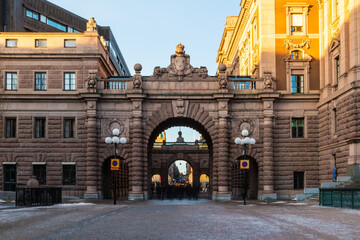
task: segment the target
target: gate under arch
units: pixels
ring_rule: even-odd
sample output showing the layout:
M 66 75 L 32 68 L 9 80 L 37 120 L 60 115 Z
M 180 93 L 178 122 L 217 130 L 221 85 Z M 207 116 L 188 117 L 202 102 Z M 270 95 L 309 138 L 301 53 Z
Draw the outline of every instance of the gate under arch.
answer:
M 117 198 L 123 198 L 128 197 L 129 191 L 129 169 L 128 165 L 124 160 L 124 159 L 120 157 L 120 160 L 119 171 L 116 171 L 116 175 L 117 187 L 116 192 Z M 111 159 L 115 157 L 113 156 L 106 158 L 102 166 L 102 190 L 103 198 L 106 199 L 113 199 L 113 183 L 114 185 L 113 171 L 110 170 L 111 166 Z

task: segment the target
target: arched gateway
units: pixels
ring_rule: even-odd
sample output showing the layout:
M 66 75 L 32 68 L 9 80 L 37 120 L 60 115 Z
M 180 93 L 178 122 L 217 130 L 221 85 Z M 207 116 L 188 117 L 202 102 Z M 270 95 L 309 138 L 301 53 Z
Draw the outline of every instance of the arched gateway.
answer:
M 105 181 L 110 181 L 101 172 L 105 160 L 112 156 L 114 149 L 106 145 L 103 140 L 111 134 L 112 129 L 119 128 L 121 136 L 127 137 L 128 141 L 117 153 L 125 159 L 128 169 L 128 190 L 122 190 L 128 194 L 128 199 L 146 199 L 150 196 L 152 177 L 157 173 L 164 182 L 166 178 L 166 170 L 174 160 L 187 160 L 194 168 L 194 184 L 200 185 L 200 174 L 206 174 L 209 178 L 209 186 L 212 199 L 228 199 L 238 196 L 241 191 L 241 185 L 237 179 L 241 179 L 241 173 L 235 169 L 237 160 L 242 156 L 243 149 L 234 144 L 234 139 L 239 136 L 243 129 L 247 129 L 252 137 L 258 142 L 248 150 L 246 158 L 251 159 L 254 168 L 250 170 L 250 184 L 249 189 L 251 197 L 266 198 L 276 198 L 274 191 L 272 135 L 273 121 L 273 103 L 277 95 L 270 87 L 265 90 L 261 80 L 227 76 L 225 65 L 220 66 L 218 76 L 209 76 L 206 67 L 195 68 L 190 65 L 190 56 L 185 54 L 184 45 L 178 44 L 175 54 L 171 56 L 171 63 L 167 68 L 155 67 L 153 76 L 141 76 L 141 64 L 135 64 L 136 75 L 128 78 L 113 78 L 97 80 L 97 84 L 88 87 L 88 93 L 83 95 L 87 102 L 87 127 L 89 142 L 87 148 L 86 173 L 86 188 L 85 197 L 100 196 L 104 193 Z M 188 126 L 198 131 L 206 139 L 207 147 L 205 151 L 197 146 L 177 146 L 173 147 L 165 145 L 160 148 L 154 148 L 154 140 L 165 129 L 174 126 Z M 96 132 L 101 132 L 101 137 L 97 138 Z M 92 144 L 92 138 L 98 145 Z

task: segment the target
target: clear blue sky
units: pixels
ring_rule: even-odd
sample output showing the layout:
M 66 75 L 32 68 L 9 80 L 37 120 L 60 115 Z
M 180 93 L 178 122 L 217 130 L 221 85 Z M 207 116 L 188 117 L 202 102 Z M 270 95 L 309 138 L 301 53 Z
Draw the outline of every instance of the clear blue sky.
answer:
M 184 0 L 180 1 L 170 0 L 103 0 L 101 1 L 89 0 L 76 1 L 72 0 L 49 0 L 53 3 L 87 19 L 94 17 L 98 24 L 104 26 L 110 26 L 113 32 L 124 57 L 132 74 L 134 74 L 133 66 L 137 63 L 142 64 L 143 68 L 142 75 L 152 75 L 155 66 L 167 67 L 170 62 L 170 55 L 175 52 L 175 46 L 180 42 L 185 45 L 185 52 L 191 56 L 191 65 L 194 67 L 207 66 L 210 75 L 215 75 L 217 66 L 216 61 L 217 52 L 224 28 L 226 20 L 226 16 L 238 15 L 240 10 L 240 0 Z

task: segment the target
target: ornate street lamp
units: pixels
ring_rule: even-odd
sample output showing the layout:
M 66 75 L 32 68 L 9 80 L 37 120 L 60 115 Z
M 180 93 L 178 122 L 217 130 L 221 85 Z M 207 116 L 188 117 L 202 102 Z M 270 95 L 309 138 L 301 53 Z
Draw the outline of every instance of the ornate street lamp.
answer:
M 111 167 L 113 171 L 113 189 L 114 201 L 114 205 L 116 205 L 116 188 L 117 182 L 116 175 L 116 171 L 115 169 L 119 170 L 119 163 L 120 159 L 118 159 L 117 154 L 117 147 L 119 143 L 121 144 L 125 144 L 127 140 L 125 139 L 127 138 L 123 137 L 119 138 L 120 133 L 119 129 L 115 128 L 112 132 L 112 137 L 106 137 L 105 139 L 105 143 L 109 144 L 114 144 L 115 154 L 115 159 L 111 159 Z M 113 169 L 114 167 L 114 171 Z
M 243 169 L 244 174 L 243 183 L 243 195 L 244 205 L 246 205 L 247 189 L 247 171 L 249 168 L 249 160 L 246 160 L 246 150 L 248 145 L 254 145 L 256 142 L 257 141 L 253 138 L 249 138 L 248 135 L 249 133 L 247 129 L 243 130 L 241 134 L 242 134 L 243 138 L 238 138 L 240 137 L 235 138 L 235 144 L 239 145 L 243 145 L 243 160 L 240 160 L 240 169 Z

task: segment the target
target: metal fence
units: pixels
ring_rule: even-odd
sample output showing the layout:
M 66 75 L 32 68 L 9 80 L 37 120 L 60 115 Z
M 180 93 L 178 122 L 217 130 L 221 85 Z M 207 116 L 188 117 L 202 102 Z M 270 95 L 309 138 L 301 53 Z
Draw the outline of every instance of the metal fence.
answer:
M 360 207 L 360 188 L 320 188 L 319 204 L 322 206 L 328 206 L 346 208 L 359 209 Z
M 51 205 L 58 204 L 62 202 L 62 188 L 17 188 L 16 191 L 16 206 L 46 206 Z

